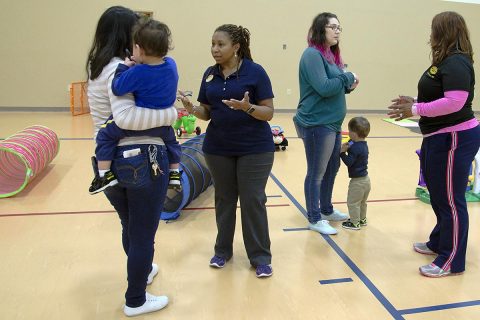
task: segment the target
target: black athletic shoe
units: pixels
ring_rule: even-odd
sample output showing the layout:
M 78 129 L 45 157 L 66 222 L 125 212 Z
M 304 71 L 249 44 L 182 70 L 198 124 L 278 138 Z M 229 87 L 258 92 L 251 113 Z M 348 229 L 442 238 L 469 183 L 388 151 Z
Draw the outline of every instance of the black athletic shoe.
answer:
M 109 171 L 105 173 L 104 177 L 95 177 L 93 180 L 89 189 L 89 193 L 93 195 L 94 194 L 104 191 L 107 188 L 115 185 L 119 182 L 118 181 L 115 176 L 111 171 Z
M 180 191 L 182 190 L 181 179 L 181 173 L 177 171 L 171 171 L 169 174 L 169 183 L 168 188 L 170 189 L 174 189 L 178 191 Z
M 359 230 L 361 229 L 360 224 L 359 222 L 355 224 L 350 219 L 342 223 L 342 227 L 346 229 L 355 230 Z

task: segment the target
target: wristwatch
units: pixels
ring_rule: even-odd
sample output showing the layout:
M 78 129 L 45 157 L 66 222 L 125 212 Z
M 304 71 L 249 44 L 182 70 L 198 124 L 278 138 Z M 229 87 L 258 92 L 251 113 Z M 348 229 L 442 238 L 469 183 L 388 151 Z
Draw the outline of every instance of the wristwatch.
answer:
M 254 112 L 255 110 L 255 108 L 251 105 L 245 112 L 248 114 L 250 114 Z

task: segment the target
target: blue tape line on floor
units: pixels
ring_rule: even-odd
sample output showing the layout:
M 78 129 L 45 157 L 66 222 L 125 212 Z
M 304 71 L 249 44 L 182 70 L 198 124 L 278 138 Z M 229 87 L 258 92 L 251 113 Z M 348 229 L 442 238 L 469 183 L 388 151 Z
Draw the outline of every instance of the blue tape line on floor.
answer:
M 339 279 L 321 280 L 318 282 L 323 285 L 328 284 L 332 284 L 348 282 L 353 282 L 353 279 L 351 278 L 339 278 Z

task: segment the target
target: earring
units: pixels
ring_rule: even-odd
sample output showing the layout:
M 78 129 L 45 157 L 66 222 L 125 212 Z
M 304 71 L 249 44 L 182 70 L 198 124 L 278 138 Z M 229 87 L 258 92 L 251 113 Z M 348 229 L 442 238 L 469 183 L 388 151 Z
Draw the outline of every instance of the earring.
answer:
M 234 55 L 236 59 L 237 56 L 237 52 L 236 51 Z

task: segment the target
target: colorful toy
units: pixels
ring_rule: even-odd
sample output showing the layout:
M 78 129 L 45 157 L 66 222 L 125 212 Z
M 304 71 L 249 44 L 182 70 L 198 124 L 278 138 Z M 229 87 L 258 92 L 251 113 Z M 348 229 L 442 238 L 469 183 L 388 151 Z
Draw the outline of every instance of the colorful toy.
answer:
M 178 117 L 174 124 L 172 126 L 175 130 L 178 137 L 181 137 L 184 133 L 191 134 L 195 131 L 196 135 L 200 135 L 201 133 L 201 128 L 197 126 L 196 128 L 195 126 L 196 118 L 193 114 L 189 114 L 187 110 L 183 109 L 179 109 L 181 110 L 178 110 Z
M 283 133 L 284 133 L 283 129 L 280 126 L 276 125 L 271 125 L 271 131 L 273 136 L 273 140 L 275 145 L 276 150 L 285 150 L 288 145 L 288 141 L 286 137 L 284 137 Z
M 341 134 L 342 138 L 341 142 L 342 144 L 349 141 L 350 140 L 349 133 L 348 131 L 342 131 Z
M 38 125 L 34 125 L 26 128 L 0 142 L 0 198 L 4 198 L 12 196 L 23 190 L 29 182 L 35 178 L 55 157 L 58 153 L 59 147 L 59 140 L 56 134 L 50 129 L 46 127 Z

